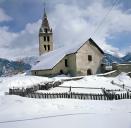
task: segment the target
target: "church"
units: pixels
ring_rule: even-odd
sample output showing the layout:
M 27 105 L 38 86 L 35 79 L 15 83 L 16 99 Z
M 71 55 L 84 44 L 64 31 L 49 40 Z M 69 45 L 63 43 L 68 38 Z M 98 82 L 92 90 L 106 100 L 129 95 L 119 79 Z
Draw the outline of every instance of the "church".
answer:
M 31 68 L 32 75 L 41 76 L 47 76 L 49 77 L 63 74 L 67 75 L 74 76 L 91 75 L 101 73 L 101 65 L 104 54 L 103 50 L 90 38 L 85 42 L 77 44 L 74 43 L 73 46 L 65 46 L 61 48 L 55 49 L 53 49 L 53 32 L 51 27 L 50 27 L 46 12 L 44 9 L 44 14 L 39 32 L 39 56 L 38 63 Z

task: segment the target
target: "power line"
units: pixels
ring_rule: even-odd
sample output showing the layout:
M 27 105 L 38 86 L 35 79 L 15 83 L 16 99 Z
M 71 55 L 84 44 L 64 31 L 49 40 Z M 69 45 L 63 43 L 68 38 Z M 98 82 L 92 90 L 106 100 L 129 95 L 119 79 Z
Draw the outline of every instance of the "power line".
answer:
M 112 7 L 111 5 L 111 7 L 107 13 L 105 15 L 101 22 L 99 23 L 94 32 L 92 35 L 92 36 L 96 34 L 96 33 L 100 28 L 104 22 L 111 12 L 116 5 L 119 1 L 120 0 L 114 0 L 113 5 Z

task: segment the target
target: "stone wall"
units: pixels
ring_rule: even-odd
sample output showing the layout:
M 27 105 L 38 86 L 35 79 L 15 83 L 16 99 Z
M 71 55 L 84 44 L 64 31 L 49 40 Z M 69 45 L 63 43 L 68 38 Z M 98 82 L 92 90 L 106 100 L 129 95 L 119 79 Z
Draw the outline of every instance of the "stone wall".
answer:
M 117 70 L 119 72 L 131 72 L 131 63 L 127 63 L 125 64 L 116 64 L 114 65 L 113 63 L 112 67 L 113 65 L 113 69 Z
M 75 54 L 71 54 L 64 57 L 64 58 L 51 69 L 47 70 L 43 70 L 33 71 L 32 72 L 33 75 L 44 76 L 52 76 L 61 74 L 61 70 L 64 74 L 68 74 L 68 73 L 72 76 L 76 76 L 76 55 Z M 67 65 L 68 65 L 66 68 L 65 63 L 65 59 L 67 59 Z
M 120 64 L 114 63 L 112 65 L 113 71 L 108 72 L 101 75 L 102 76 L 110 77 L 114 77 L 118 75 L 122 72 L 128 73 L 128 74 L 131 78 L 131 63 L 124 64 Z
M 90 69 L 91 69 L 92 73 L 93 74 L 100 73 L 101 62 L 103 57 L 103 56 L 99 50 L 94 46 L 87 42 L 87 43 L 84 44 L 78 51 L 76 55 L 76 61 L 77 75 L 87 75 L 87 70 Z M 91 55 L 92 57 L 92 61 L 89 61 L 88 59 L 88 55 Z

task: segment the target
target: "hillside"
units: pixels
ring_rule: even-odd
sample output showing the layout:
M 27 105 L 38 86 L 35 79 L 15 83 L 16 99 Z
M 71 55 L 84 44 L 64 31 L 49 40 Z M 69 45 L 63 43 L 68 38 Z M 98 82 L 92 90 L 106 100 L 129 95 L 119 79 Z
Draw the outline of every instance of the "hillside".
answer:
M 124 61 L 125 62 L 131 62 L 131 53 L 129 53 L 121 59 Z
M 119 58 L 121 57 L 114 56 L 110 54 L 106 53 L 105 54 L 103 60 L 104 63 L 108 65 L 111 65 L 113 62 L 122 63 L 130 62 L 131 60 L 131 53 L 129 53 L 123 57 Z
M 0 76 L 9 76 L 20 73 L 24 72 L 31 69 L 31 65 L 29 64 L 27 64 L 21 61 L 11 61 L 6 59 L 0 58 Z

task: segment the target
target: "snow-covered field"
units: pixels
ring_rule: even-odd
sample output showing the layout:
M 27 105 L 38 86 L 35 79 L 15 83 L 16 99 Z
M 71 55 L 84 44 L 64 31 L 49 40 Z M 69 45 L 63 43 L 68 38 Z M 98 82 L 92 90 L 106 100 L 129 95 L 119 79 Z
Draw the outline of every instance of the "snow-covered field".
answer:
M 15 75 L 17 76 L 9 77 L 0 77 L 0 95 L 2 95 L 5 93 L 3 92 L 8 92 L 9 90 L 9 88 L 18 87 L 20 88 L 25 87 L 30 87 L 38 84 L 41 83 L 51 82 L 53 80 L 46 77 L 29 76 L 19 75 Z
M 48 78 L 28 76 L 13 76 L 15 77 L 0 78 L 0 128 L 44 128 L 42 127 L 49 128 L 105 128 L 131 128 L 131 100 L 105 101 L 80 100 L 68 99 L 38 99 L 26 98 L 18 96 L 10 96 L 4 95 L 5 90 L 7 92 L 9 87 L 19 87 L 32 86 L 34 83 L 37 84 L 40 82 L 45 82 L 55 80 L 55 78 Z M 60 86 L 85 87 L 101 88 L 112 89 L 120 89 L 122 88 L 111 83 L 112 80 L 120 84 L 124 84 L 130 88 L 131 86 L 131 79 L 124 73 L 123 73 L 115 78 L 107 78 L 95 76 L 89 76 L 77 81 L 71 81 L 65 82 Z M 62 89 L 54 88 L 53 92 L 63 91 Z M 82 89 L 76 89 L 75 91 L 82 91 Z M 68 88 L 65 89 L 64 91 L 68 91 Z M 93 92 L 98 89 L 94 89 Z M 59 77 L 58 79 L 63 79 Z
M 131 126 L 131 100 L 108 101 L 92 101 L 86 100 L 88 101 L 77 100 L 57 99 L 51 100 L 29 99 L 16 96 L 1 96 L 0 99 L 0 128 L 37 128 L 35 127 L 42 128 L 44 127 L 49 128 L 53 128 L 51 127 L 58 128 L 90 128 L 130 128 Z

